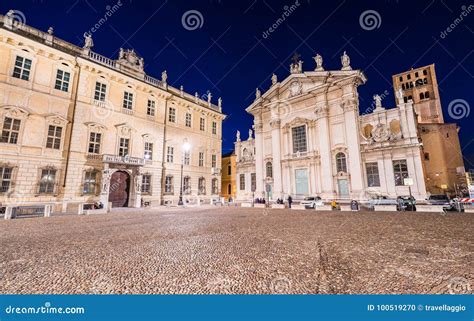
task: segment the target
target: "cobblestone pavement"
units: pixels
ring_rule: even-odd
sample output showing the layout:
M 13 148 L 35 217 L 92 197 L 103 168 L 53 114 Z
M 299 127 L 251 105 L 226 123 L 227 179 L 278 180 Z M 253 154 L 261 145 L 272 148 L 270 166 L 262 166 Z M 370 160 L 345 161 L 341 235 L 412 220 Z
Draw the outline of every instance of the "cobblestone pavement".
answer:
M 356 213 L 250 209 L 244 208 L 214 208 L 210 209 L 187 209 L 116 211 L 106 215 L 86 216 L 62 216 L 0 221 L 0 293 L 443 293 L 471 293 L 474 278 L 473 265 L 473 244 L 474 216 L 467 214 L 382 213 L 366 212 Z

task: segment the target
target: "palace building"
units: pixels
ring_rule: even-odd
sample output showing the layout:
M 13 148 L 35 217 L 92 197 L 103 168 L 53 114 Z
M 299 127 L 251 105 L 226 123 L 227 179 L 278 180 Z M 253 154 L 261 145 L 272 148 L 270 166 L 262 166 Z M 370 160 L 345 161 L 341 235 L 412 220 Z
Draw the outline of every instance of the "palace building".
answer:
M 55 211 L 76 211 L 80 203 L 102 202 L 105 206 L 125 207 L 155 206 L 163 204 L 177 204 L 182 193 L 184 202 L 208 202 L 220 193 L 221 179 L 221 130 L 224 117 L 221 109 L 222 99 L 215 106 L 209 93 L 204 101 L 198 94 L 191 95 L 167 84 L 167 71 L 163 71 L 160 81 L 145 73 L 143 59 L 132 50 L 121 49 L 117 59 L 110 59 L 92 51 L 93 43 L 91 36 L 87 34 L 82 48 L 55 37 L 53 29 L 43 32 L 14 20 L 11 11 L 0 19 L 0 125 L 2 129 L 0 158 L 1 204 L 52 204 Z
M 426 199 L 426 191 L 421 154 L 422 147 L 417 134 L 417 120 L 413 100 L 404 101 L 402 93 L 397 91 L 397 107 L 389 109 L 383 106 L 381 96 L 374 95 L 375 108 L 360 116 L 358 87 L 368 81 L 362 71 L 352 69 L 348 55 L 344 52 L 339 70 L 324 70 L 322 56 L 313 57 L 317 65 L 313 71 L 303 71 L 302 61 L 296 61 L 290 65 L 290 75 L 280 82 L 273 74 L 271 87 L 263 94 L 257 88 L 255 101 L 246 109 L 254 118 L 255 137 L 241 143 L 238 133 L 236 145 L 238 199 L 247 200 L 251 197 L 264 197 L 271 200 L 291 196 L 296 199 L 317 195 L 326 200 L 363 200 L 379 196 L 394 197 L 412 194 L 417 199 Z

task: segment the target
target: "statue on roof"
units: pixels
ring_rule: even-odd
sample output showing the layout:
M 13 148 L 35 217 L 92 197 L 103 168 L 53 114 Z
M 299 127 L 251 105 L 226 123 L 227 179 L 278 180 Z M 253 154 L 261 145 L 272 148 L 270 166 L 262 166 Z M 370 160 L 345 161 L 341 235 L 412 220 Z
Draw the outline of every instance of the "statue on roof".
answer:
M 83 48 L 85 49 L 89 49 L 90 50 L 94 45 L 94 43 L 92 37 L 89 33 L 85 33 L 84 36 L 84 44 Z
M 320 54 L 316 54 L 316 56 L 312 58 L 315 60 L 316 66 L 315 71 L 324 71 L 323 64 L 323 59 L 321 55 Z
M 351 66 L 350 65 L 350 58 L 347 54 L 345 50 L 343 54 L 341 57 L 341 62 L 342 66 L 341 70 L 352 70 Z

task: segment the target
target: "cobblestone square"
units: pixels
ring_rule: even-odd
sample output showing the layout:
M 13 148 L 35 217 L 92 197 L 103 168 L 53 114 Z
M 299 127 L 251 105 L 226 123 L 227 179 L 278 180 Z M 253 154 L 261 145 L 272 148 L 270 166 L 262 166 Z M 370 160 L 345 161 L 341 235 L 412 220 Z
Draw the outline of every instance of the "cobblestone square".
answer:
M 323 212 L 216 207 L 214 208 L 122 210 L 103 215 L 87 216 L 60 216 L 0 221 L 0 293 L 214 293 L 309 293 L 471 293 L 474 277 L 473 264 L 473 216 L 468 214 L 453 214 L 349 212 Z

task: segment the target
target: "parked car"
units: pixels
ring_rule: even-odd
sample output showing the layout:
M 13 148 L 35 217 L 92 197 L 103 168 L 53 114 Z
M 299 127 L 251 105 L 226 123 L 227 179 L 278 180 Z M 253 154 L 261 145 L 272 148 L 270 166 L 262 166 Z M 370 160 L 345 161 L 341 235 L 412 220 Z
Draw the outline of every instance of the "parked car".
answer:
M 412 196 L 399 196 L 397 199 L 397 210 L 400 211 L 416 211 L 416 201 L 414 197 Z
M 324 204 L 322 200 L 319 196 L 311 196 L 309 197 L 305 197 L 303 201 L 300 202 L 300 204 L 305 206 L 306 209 L 314 209 L 318 206 L 323 206 Z
M 441 194 L 435 194 L 431 195 L 427 198 L 427 202 L 431 205 L 448 205 L 450 204 L 450 200 L 447 195 Z

